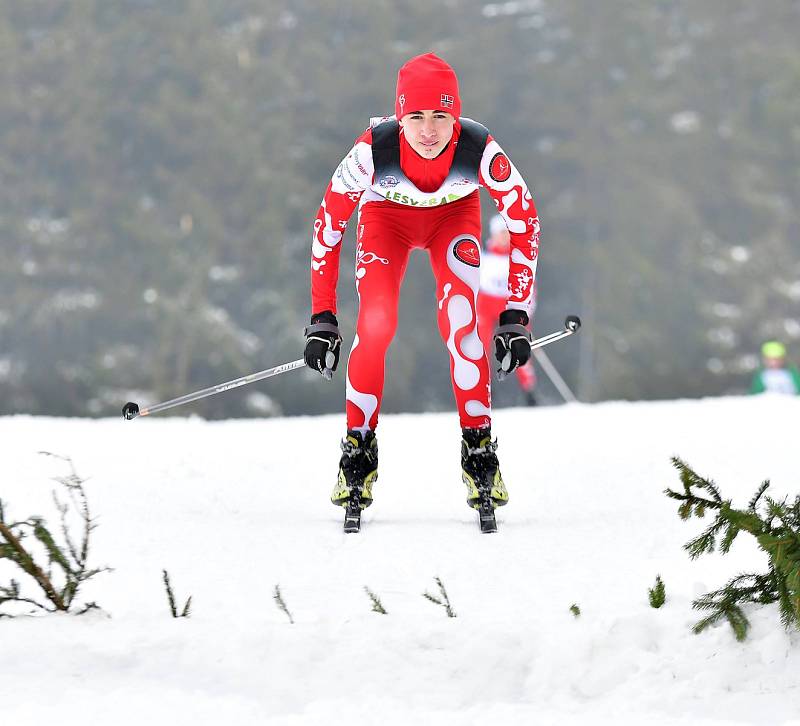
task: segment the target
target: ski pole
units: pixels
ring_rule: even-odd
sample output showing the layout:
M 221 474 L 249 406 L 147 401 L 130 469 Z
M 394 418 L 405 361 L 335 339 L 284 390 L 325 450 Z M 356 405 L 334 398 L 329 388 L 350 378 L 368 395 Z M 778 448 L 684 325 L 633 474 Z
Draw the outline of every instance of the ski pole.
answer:
M 577 398 L 557 370 L 544 350 L 533 350 L 533 355 L 536 360 L 544 371 L 565 402 L 576 402 Z
M 581 322 L 579 317 L 574 315 L 570 315 L 566 317 L 563 329 L 554 332 L 537 339 L 531 340 L 531 350 L 538 349 L 576 333 L 581 328 Z M 509 372 L 505 370 L 501 367 L 497 372 L 497 378 L 500 382 L 505 379 Z M 511 354 L 509 352 L 505 355 L 509 363 Z M 506 359 L 502 362 L 506 364 Z
M 304 358 L 257 372 L 214 386 L 209 387 L 180 397 L 139 409 L 139 405 L 134 402 L 126 403 L 122 411 L 123 418 L 130 420 L 140 416 L 145 416 L 188 403 L 229 390 L 293 370 L 305 366 Z

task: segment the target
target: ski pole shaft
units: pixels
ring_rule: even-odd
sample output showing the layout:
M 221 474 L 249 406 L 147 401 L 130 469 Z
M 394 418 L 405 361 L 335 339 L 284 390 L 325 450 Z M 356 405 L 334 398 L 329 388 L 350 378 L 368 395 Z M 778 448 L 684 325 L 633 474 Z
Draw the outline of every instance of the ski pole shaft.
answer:
M 538 349 L 576 333 L 581 328 L 581 322 L 579 317 L 574 315 L 569 315 L 565 320 L 564 328 L 544 336 L 531 341 L 531 350 Z M 510 372 L 505 370 L 501 367 L 497 372 L 497 378 L 501 381 L 505 379 Z M 506 356 L 510 361 L 510 353 Z
M 131 420 L 140 416 L 145 416 L 172 408 L 245 385 L 290 371 L 305 366 L 304 358 L 257 372 L 191 393 L 186 395 L 147 407 L 141 408 L 134 402 L 125 403 L 122 413 L 124 419 Z
M 533 355 L 554 386 L 562 397 L 565 402 L 576 402 L 577 398 L 557 370 L 544 350 L 534 350 Z

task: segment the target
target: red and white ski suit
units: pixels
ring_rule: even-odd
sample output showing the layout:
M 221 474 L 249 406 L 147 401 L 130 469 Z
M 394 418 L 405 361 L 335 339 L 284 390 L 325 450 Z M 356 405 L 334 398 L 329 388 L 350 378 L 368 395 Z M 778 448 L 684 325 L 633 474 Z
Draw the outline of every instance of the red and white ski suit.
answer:
M 452 164 L 462 130 L 462 118 L 456 121 L 452 140 L 438 157 L 428 160 L 415 153 L 399 129 L 399 168 L 396 173 L 377 176 L 373 155 L 373 128 L 392 119 L 378 119 L 361 135 L 336 170 L 328 186 L 314 224 L 311 267 L 312 315 L 327 310 L 335 312 L 341 241 L 355 206 L 359 205 L 355 275 L 360 308 L 347 371 L 347 429 L 374 429 L 377 425 L 383 387 L 385 354 L 396 330 L 399 290 L 412 248 L 421 248 L 429 253 L 436 284 L 439 329 L 450 355 L 451 378 L 462 427 L 475 428 L 490 424 L 490 365 L 478 334 L 476 300 L 479 286 L 481 225 L 478 186 L 486 187 L 509 229 L 511 239 L 507 307 L 528 311 L 532 301 L 539 243 L 539 223 L 535 205 L 523 178 L 491 135 L 487 136 L 476 177 L 463 174 Z
M 477 303 L 477 310 L 479 321 L 479 335 L 491 363 L 494 349 L 493 339 L 499 316 L 506 307 L 507 301 L 508 253 L 494 250 L 489 239 L 486 244 L 482 257 L 480 275 L 480 288 Z M 537 380 L 532 358 L 527 363 L 515 369 L 517 381 L 524 392 L 533 393 Z M 526 312 L 532 321 L 536 303 L 536 285 L 535 285 L 530 307 Z

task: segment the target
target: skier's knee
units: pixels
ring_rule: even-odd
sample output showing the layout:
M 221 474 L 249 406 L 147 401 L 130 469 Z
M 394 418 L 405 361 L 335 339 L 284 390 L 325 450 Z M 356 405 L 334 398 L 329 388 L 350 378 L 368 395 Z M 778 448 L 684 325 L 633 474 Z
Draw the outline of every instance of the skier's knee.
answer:
M 373 304 L 366 310 L 362 309 L 359 314 L 357 330 L 360 340 L 368 340 L 375 344 L 382 344 L 387 348 L 396 331 L 398 319 L 397 312 L 381 304 Z

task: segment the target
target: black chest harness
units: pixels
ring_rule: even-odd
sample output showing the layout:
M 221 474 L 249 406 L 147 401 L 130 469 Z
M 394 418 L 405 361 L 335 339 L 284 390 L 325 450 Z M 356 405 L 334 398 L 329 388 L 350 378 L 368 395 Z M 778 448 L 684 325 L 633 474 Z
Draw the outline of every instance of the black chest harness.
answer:
M 374 167 L 374 184 L 384 187 L 393 186 L 401 179 L 413 184 L 402 171 L 400 164 L 400 150 L 399 123 L 395 118 L 381 123 L 372 129 L 372 152 Z M 478 185 L 478 172 L 489 133 L 488 129 L 481 124 L 468 118 L 460 118 L 461 132 L 456 145 L 450 173 L 455 173 Z

